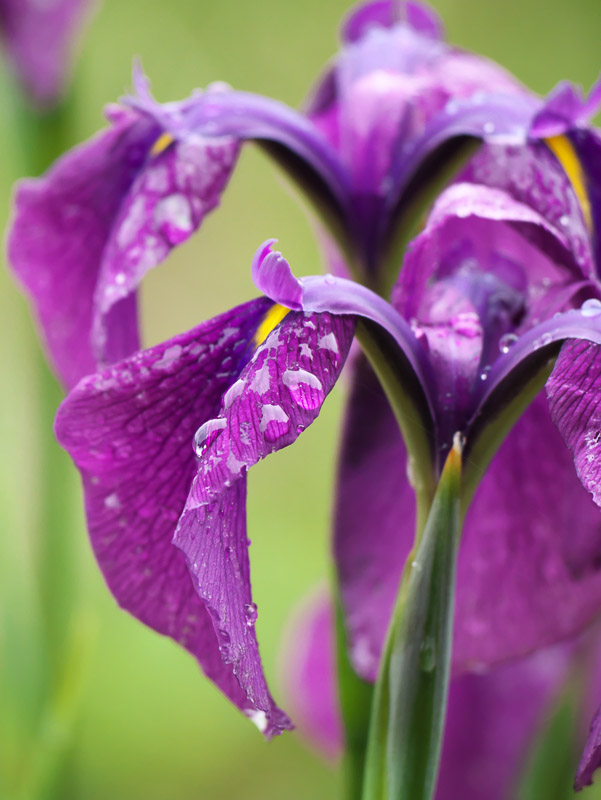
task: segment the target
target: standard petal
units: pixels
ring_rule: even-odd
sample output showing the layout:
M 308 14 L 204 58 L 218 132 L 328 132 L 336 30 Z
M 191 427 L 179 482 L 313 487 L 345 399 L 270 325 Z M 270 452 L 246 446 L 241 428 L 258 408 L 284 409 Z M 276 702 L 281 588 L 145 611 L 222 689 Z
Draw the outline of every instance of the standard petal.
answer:
M 22 181 L 17 189 L 13 222 L 8 241 L 9 259 L 17 278 L 31 297 L 49 354 L 60 377 L 67 387 L 74 385 L 83 375 L 95 371 L 96 361 L 90 338 L 94 308 L 93 299 L 104 249 L 122 202 L 146 159 L 148 150 L 161 130 L 151 121 L 128 112 L 111 128 L 64 156 L 40 179 Z M 115 336 L 120 338 L 125 352 L 132 352 L 138 345 L 135 305 L 130 304 L 116 321 Z
M 267 337 L 224 397 L 221 414 L 198 431 L 196 438 L 199 461 L 197 472 L 173 540 L 185 557 L 197 591 L 212 617 L 224 660 L 231 666 L 262 729 L 267 736 L 280 732 L 288 723 L 271 698 L 262 671 L 254 628 L 257 612 L 252 600 L 247 551 L 245 499 L 245 482 L 247 469 L 269 454 L 293 443 L 304 429 L 313 422 L 339 375 L 351 344 L 355 325 L 352 319 L 323 314 L 307 315 L 292 311 Z
M 212 618 L 191 579 L 183 555 L 170 542 L 196 470 L 196 461 L 192 447 L 195 429 L 219 410 L 223 393 L 236 378 L 249 356 L 249 344 L 271 303 L 262 298 L 239 307 L 184 334 L 81 381 L 59 408 L 56 425 L 57 436 L 82 473 L 87 516 L 92 546 L 109 587 L 119 604 L 151 628 L 178 641 L 195 656 L 207 674 L 238 707 L 248 709 L 248 703 L 230 665 L 224 664 Z
M 391 28 L 401 20 L 405 21 L 410 27 L 424 35 L 436 39 L 442 38 L 444 34 L 442 23 L 436 12 L 427 5 L 409 0 L 397 3 L 392 0 L 373 0 L 369 2 L 361 3 L 351 10 L 343 22 L 341 33 L 344 42 L 354 42 L 364 37 L 372 28 L 377 27 Z
M 533 119 L 530 130 L 530 136 L 534 138 L 543 138 L 562 134 L 581 125 L 589 120 L 597 111 L 601 102 L 601 77 L 593 86 L 588 96 L 584 98 L 580 89 L 567 81 L 560 82 L 550 93 L 540 109 Z

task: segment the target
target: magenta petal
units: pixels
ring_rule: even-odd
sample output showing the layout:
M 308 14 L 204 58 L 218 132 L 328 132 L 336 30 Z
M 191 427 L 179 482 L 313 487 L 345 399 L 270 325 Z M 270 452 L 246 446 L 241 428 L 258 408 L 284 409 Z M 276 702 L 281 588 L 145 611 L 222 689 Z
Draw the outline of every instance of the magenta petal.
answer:
M 160 133 L 159 128 L 149 120 L 128 112 L 111 128 L 62 157 L 42 178 L 22 181 L 17 190 L 13 224 L 8 243 L 8 252 L 13 271 L 32 299 L 49 353 L 61 379 L 68 387 L 74 385 L 81 376 L 94 371 L 96 364 L 90 338 L 94 310 L 93 299 L 105 246 L 121 204 L 146 158 L 148 149 Z M 115 336 L 121 338 L 124 353 L 134 352 L 138 345 L 135 305 L 131 304 L 116 321 Z
M 154 267 L 166 258 L 172 248 L 186 241 L 198 228 L 206 215 L 217 206 L 236 162 L 240 144 L 229 138 L 205 140 L 197 135 L 185 140 L 174 142 L 163 152 L 149 160 L 132 185 L 113 223 L 103 256 L 101 270 L 95 295 L 96 313 L 93 331 L 93 343 L 99 360 L 110 363 L 129 354 L 130 350 L 123 342 L 115 319 L 148 270 Z
M 574 783 L 574 788 L 577 792 L 585 787 L 592 784 L 595 771 L 601 766 L 601 707 L 596 712 L 592 720 L 585 748 L 580 762 L 577 771 Z
M 598 613 L 601 597 L 601 514 L 581 486 L 574 471 L 569 453 L 554 428 L 542 393 L 525 412 L 500 448 L 482 480 L 467 515 L 461 544 L 458 570 L 454 661 L 456 669 L 466 669 L 523 655 L 577 633 Z
M 363 38 L 373 27 L 381 27 L 390 28 L 401 20 L 423 35 L 438 39 L 443 38 L 444 32 L 439 16 L 428 6 L 421 3 L 404 0 L 400 3 L 393 0 L 371 0 L 371 2 L 363 2 L 354 7 L 344 21 L 342 27 L 342 37 L 345 42 L 353 42 Z
M 173 540 L 184 555 L 198 593 L 212 617 L 224 660 L 233 670 L 266 735 L 270 736 L 289 726 L 288 720 L 274 704 L 263 676 L 254 629 L 257 612 L 252 600 L 247 551 L 245 499 L 245 481 L 247 469 L 269 454 L 293 443 L 318 415 L 325 398 L 335 383 L 345 361 L 354 334 L 354 322 L 349 318 L 291 312 L 266 338 L 224 397 L 220 416 L 208 422 L 197 434 L 198 470 Z
M 362 356 L 358 362 L 345 424 L 343 444 L 339 460 L 335 518 L 334 552 L 339 575 L 352 661 L 359 674 L 367 680 L 375 681 L 382 647 L 397 591 L 403 565 L 413 542 L 415 513 L 414 493 L 407 479 L 407 456 L 395 419 L 376 377 Z
M 82 473 L 88 523 L 92 545 L 108 585 L 120 605 L 155 630 L 176 640 L 196 657 L 207 674 L 238 707 L 248 709 L 248 702 L 230 666 L 223 663 L 211 615 L 195 590 L 182 553 L 170 543 L 197 467 L 192 445 L 196 428 L 218 411 L 224 391 L 235 380 L 247 358 L 248 346 L 270 303 L 260 298 L 225 314 L 173 339 L 81 381 L 63 403 L 57 415 L 56 435 Z
M 326 588 L 316 591 L 297 609 L 289 622 L 283 647 L 282 670 L 282 680 L 287 701 L 299 732 L 329 758 L 335 760 L 342 754 L 343 733 L 338 701 L 336 681 L 336 657 L 334 612 Z
M 584 487 L 590 492 L 595 503 L 601 506 L 601 356 L 598 345 L 581 342 L 568 342 L 562 348 L 546 387 L 552 417 L 573 457 L 577 473 Z

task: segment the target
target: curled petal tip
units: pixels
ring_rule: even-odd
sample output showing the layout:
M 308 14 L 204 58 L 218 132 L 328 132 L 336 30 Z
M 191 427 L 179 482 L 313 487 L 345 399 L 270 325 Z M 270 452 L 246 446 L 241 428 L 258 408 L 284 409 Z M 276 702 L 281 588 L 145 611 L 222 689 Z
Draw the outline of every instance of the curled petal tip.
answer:
M 287 261 L 280 252 L 271 250 L 277 239 L 270 239 L 263 243 L 256 252 L 252 263 L 251 272 L 254 283 L 262 292 L 275 302 L 293 310 L 302 310 L 302 284 L 293 274 Z

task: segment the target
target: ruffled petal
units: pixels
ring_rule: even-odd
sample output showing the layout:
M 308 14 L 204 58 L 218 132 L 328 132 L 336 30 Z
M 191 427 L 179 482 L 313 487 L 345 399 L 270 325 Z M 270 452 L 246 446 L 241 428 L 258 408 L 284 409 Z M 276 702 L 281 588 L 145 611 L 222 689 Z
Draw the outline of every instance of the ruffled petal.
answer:
M 196 428 L 219 411 L 222 396 L 246 363 L 255 333 L 271 303 L 259 298 L 171 340 L 82 380 L 59 408 L 56 425 L 56 435 L 82 473 L 90 540 L 107 583 L 119 604 L 151 628 L 174 639 L 193 654 L 206 673 L 241 710 L 250 706 L 230 664 L 224 663 L 213 618 L 193 585 L 184 556 L 170 543 L 197 467 L 192 445 Z
M 293 443 L 304 429 L 316 418 L 327 395 L 338 378 L 352 341 L 354 326 L 353 319 L 291 312 L 268 336 L 223 398 L 223 408 L 218 418 L 211 420 L 196 433 L 198 469 L 173 540 L 184 555 L 197 592 L 212 617 L 224 661 L 231 666 L 266 735 L 270 736 L 288 726 L 287 720 L 273 703 L 263 676 L 254 629 L 257 612 L 252 600 L 247 553 L 245 498 L 245 482 L 247 469 L 265 456 Z
M 70 387 L 83 375 L 94 371 L 97 363 L 90 339 L 94 309 L 94 295 L 105 247 L 122 203 L 146 160 L 148 151 L 159 135 L 161 129 L 151 121 L 129 112 L 120 115 L 114 126 L 64 156 L 40 179 L 22 181 L 17 189 L 13 222 L 8 241 L 9 259 L 16 277 L 31 297 L 49 354 L 62 381 Z M 121 339 L 124 353 L 137 350 L 138 340 L 135 306 L 131 303 L 114 322 L 114 336 Z

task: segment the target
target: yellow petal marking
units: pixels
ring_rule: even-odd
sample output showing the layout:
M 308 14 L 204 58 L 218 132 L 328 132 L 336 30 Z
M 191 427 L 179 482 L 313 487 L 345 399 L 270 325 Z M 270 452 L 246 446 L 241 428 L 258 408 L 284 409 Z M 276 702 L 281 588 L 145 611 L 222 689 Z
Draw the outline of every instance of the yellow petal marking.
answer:
M 575 192 L 580 205 L 581 211 L 588 229 L 592 231 L 593 226 L 591 208 L 586 185 L 586 177 L 577 154 L 572 144 L 567 136 L 563 135 L 557 135 L 546 139 L 545 142 L 554 154 L 562 166 Z
M 258 327 L 254 337 L 254 344 L 256 348 L 264 341 L 271 332 L 285 317 L 289 313 L 290 309 L 276 303 L 267 311 Z
M 153 157 L 157 156 L 163 152 L 175 141 L 173 136 L 169 133 L 163 132 L 157 139 L 154 143 L 150 151 L 150 155 Z

